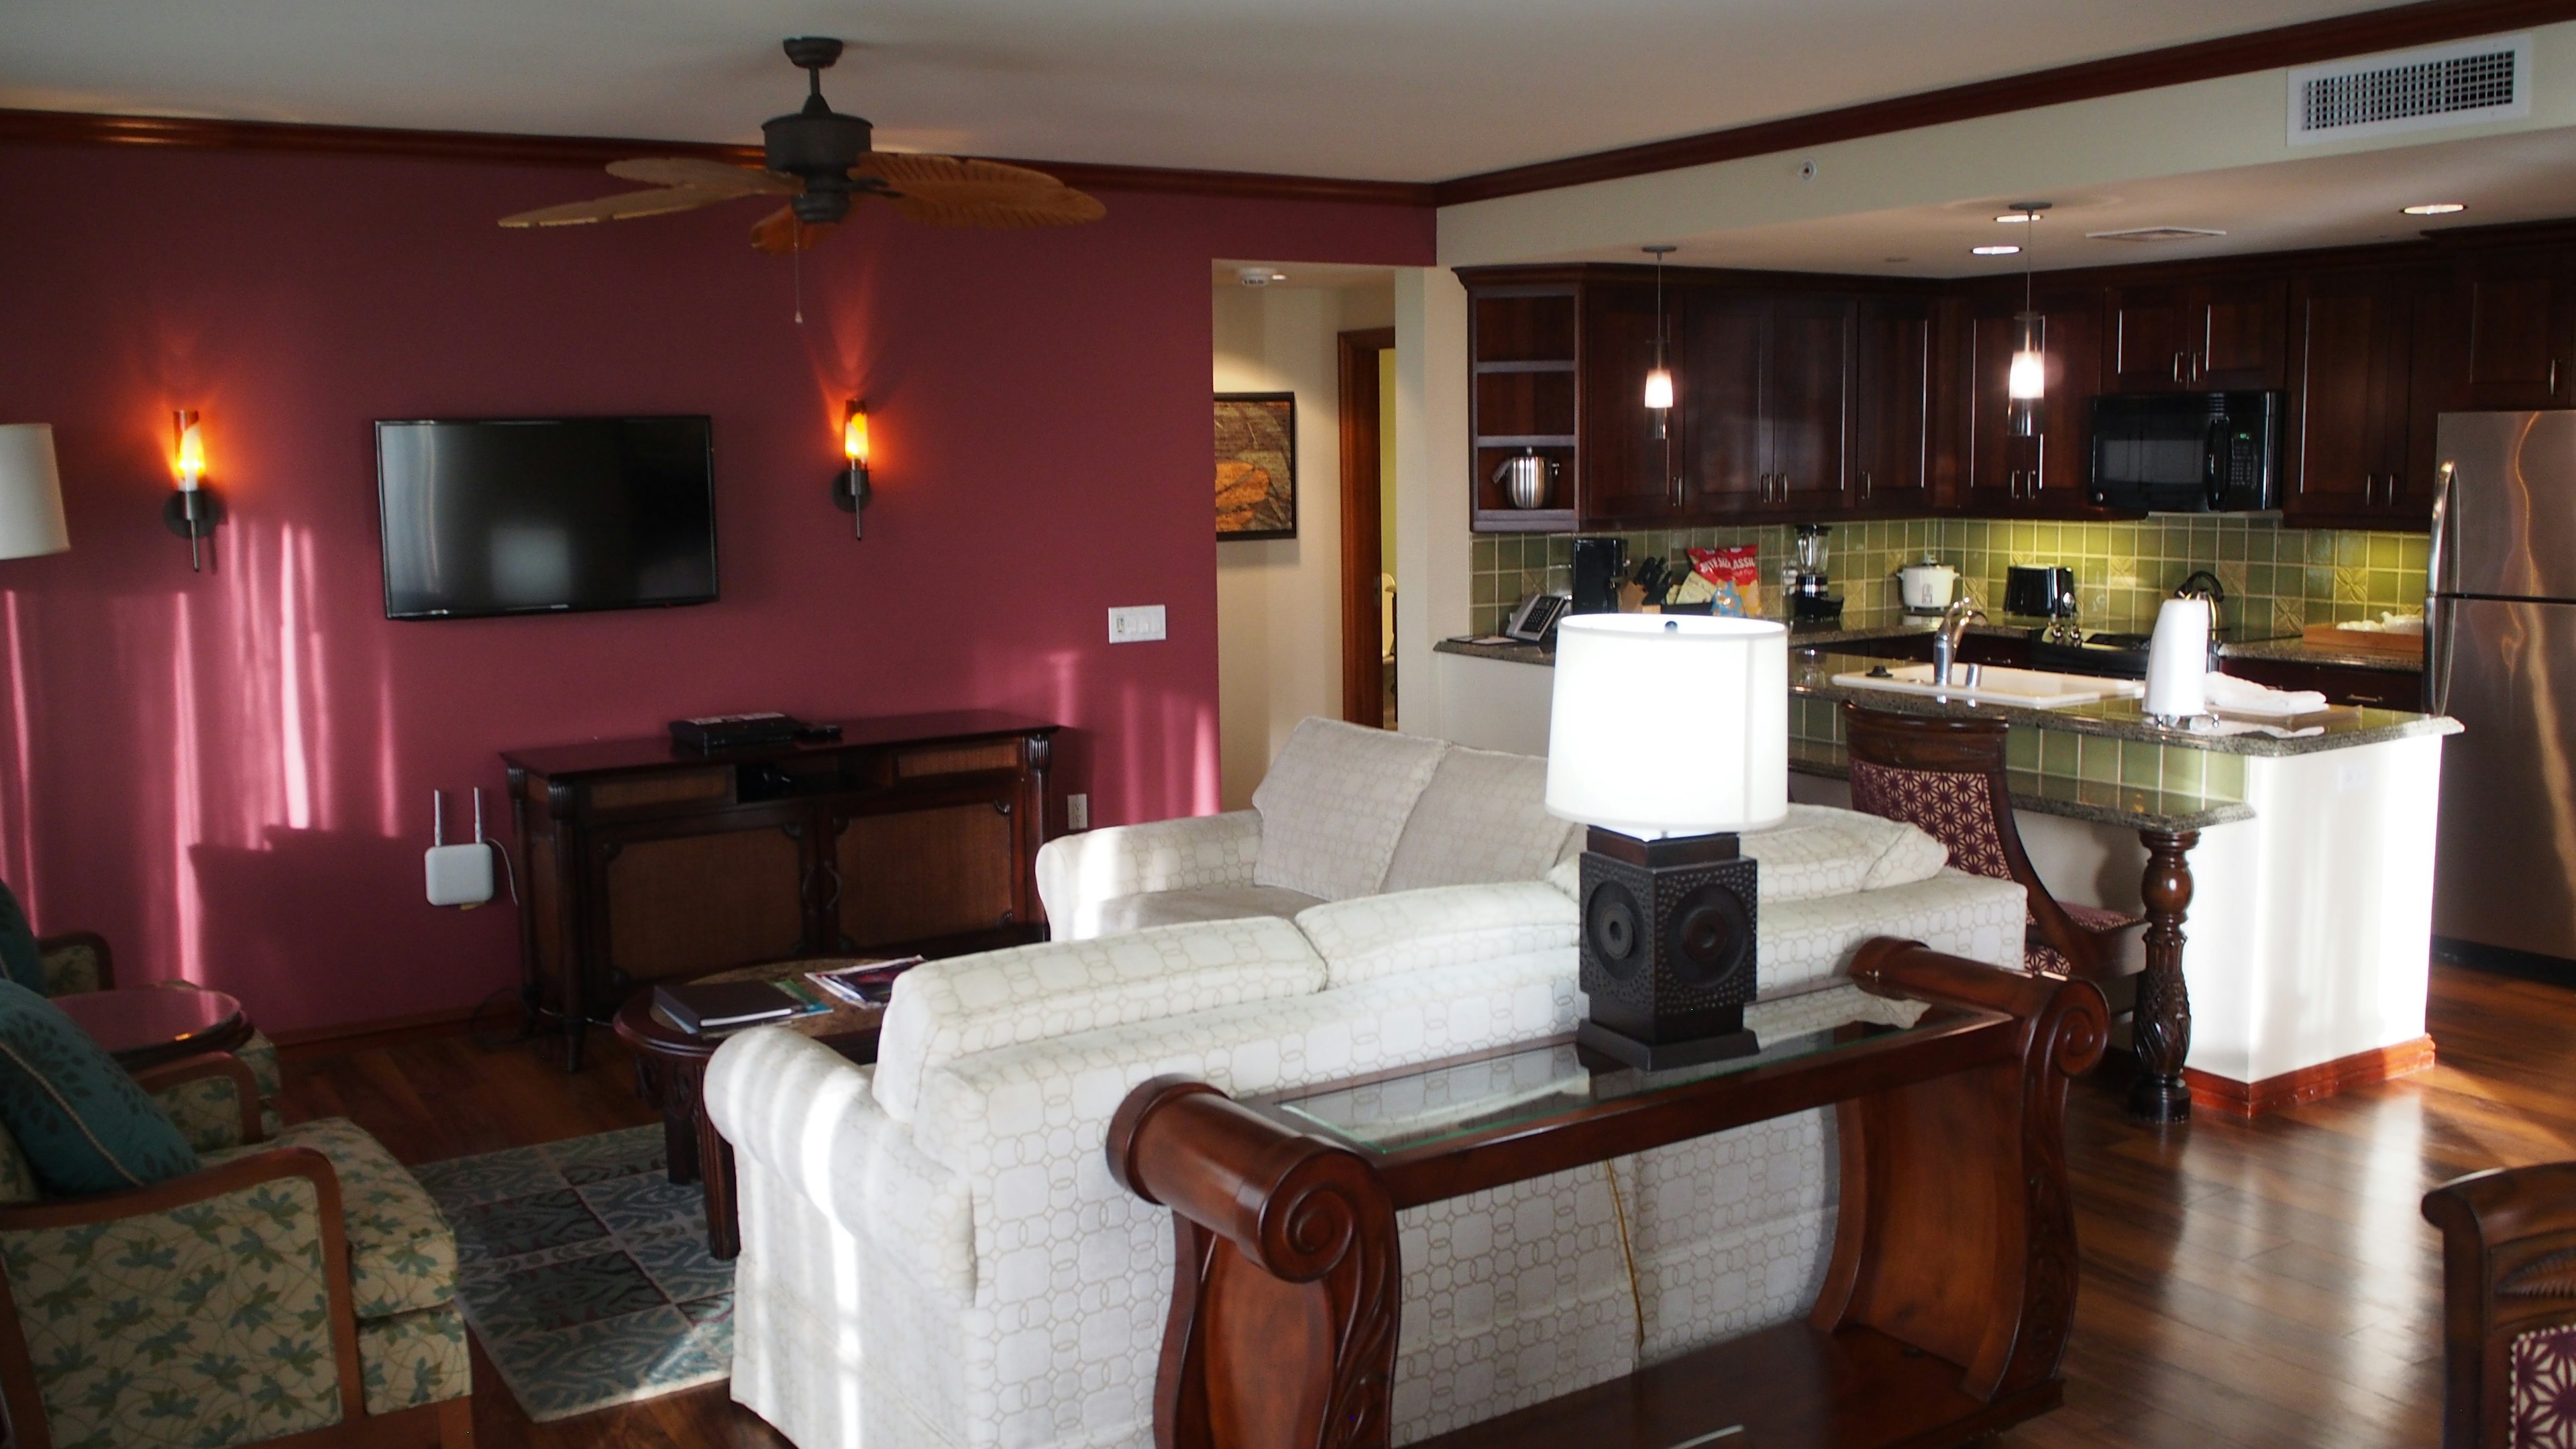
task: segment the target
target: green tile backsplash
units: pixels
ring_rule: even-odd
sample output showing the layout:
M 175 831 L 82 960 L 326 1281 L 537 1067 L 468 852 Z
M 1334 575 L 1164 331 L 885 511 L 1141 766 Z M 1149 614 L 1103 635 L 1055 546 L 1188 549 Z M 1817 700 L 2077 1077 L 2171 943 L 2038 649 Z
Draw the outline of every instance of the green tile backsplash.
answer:
M 1855 627 L 1891 622 L 1902 615 L 1893 575 L 1896 566 L 1929 555 L 1960 569 L 1973 596 L 2000 620 L 2006 568 L 2013 564 L 2061 564 L 2076 570 L 2080 620 L 2087 628 L 2132 631 L 2151 629 L 2158 603 L 2196 569 L 2215 573 L 2227 592 L 2226 621 L 2252 634 L 2296 635 L 2305 623 L 2343 621 L 2421 607 L 2427 540 L 2419 534 L 2287 529 L 2268 517 L 2222 516 L 2109 523 L 2072 523 L 1952 518 L 1835 522 L 1828 570 L 1845 601 L 1844 623 Z M 1513 602 L 1527 591 L 1570 587 L 1571 542 L 1568 536 L 1476 535 L 1470 549 L 1477 626 L 1497 629 Z M 1631 558 L 1679 556 L 1683 549 L 1753 543 L 1759 550 L 1766 585 L 1773 583 L 1791 548 L 1791 528 L 1775 526 L 1626 533 Z
M 2180 809 L 2201 803 L 2242 802 L 2246 787 L 2243 756 L 2186 745 L 2124 739 L 2043 727 L 2011 729 L 2006 736 L 2007 769 L 2016 774 L 2082 781 L 2127 790 L 2162 791 L 2164 805 Z M 1793 758 L 1839 762 L 1844 739 L 1840 701 L 1819 696 L 1792 696 L 1789 722 Z

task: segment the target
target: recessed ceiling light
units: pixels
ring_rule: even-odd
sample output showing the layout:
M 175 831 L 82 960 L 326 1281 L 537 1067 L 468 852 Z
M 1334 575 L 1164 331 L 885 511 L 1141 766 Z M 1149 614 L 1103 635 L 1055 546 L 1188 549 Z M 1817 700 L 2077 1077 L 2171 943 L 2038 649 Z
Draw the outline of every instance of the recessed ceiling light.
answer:
M 2004 245 L 1979 245 L 1971 248 L 1972 254 L 1982 256 L 1996 256 L 2017 254 L 2021 249 L 2018 245 L 2002 244 Z
M 2460 212 L 2466 209 L 2465 204 L 2454 202 L 2440 202 L 2411 205 L 2401 208 L 2403 214 L 2418 216 L 2443 215 Z

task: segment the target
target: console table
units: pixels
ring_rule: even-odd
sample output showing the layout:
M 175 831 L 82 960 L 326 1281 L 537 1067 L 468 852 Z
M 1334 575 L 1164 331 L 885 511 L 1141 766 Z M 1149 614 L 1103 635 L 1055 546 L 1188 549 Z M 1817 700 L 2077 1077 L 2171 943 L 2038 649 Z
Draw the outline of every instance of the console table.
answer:
M 668 736 L 504 752 L 527 895 L 521 910 L 523 998 L 531 1022 L 551 1011 L 565 1022 L 567 1070 L 579 1069 L 585 1026 L 608 1017 L 636 986 L 799 957 L 957 954 L 1044 939 L 1033 865 L 1043 838 L 1053 724 L 995 711 L 968 711 L 844 721 L 840 738 L 702 753 L 675 745 Z
M 2091 983 L 2004 971 L 1884 937 L 1862 946 L 1852 978 L 1869 995 L 1925 1004 L 1910 1025 L 1858 1023 L 1766 1042 L 1759 1057 L 1653 1074 L 1577 1058 L 1571 1036 L 1241 1103 L 1202 1083 L 1167 1076 L 1138 1085 L 1114 1116 L 1105 1149 L 1115 1179 L 1174 1212 L 1178 1265 L 1154 1401 L 1158 1449 L 1387 1445 L 1400 1313 L 1397 1211 L 1838 1102 L 1840 1206 L 1831 1264 L 1808 1319 L 1722 1343 L 1429 1441 L 1443 1448 L 1658 1449 L 1689 1443 L 1882 1449 L 1959 1444 L 2057 1407 L 2078 1268 L 2061 1135 L 2066 1080 L 2100 1060 L 2109 1024 L 2102 996 Z M 1442 1103 L 1436 1124 L 1387 1119 L 1364 1104 L 1416 1097 Z M 1554 1091 L 1532 1092 L 1533 1052 L 1558 1060 Z

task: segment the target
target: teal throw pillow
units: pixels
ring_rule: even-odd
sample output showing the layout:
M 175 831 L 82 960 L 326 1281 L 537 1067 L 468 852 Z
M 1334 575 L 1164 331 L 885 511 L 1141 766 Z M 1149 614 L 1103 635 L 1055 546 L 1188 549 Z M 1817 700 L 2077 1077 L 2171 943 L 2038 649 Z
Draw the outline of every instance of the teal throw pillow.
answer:
M 138 1187 L 195 1171 L 201 1161 L 168 1116 L 92 1038 L 43 997 L 13 982 L 0 982 L 0 1123 L 18 1143 L 46 1197 L 88 1196 Z
M 0 882 L 0 977 L 43 995 L 46 989 L 46 978 L 41 957 L 32 928 L 15 894 L 4 882 Z

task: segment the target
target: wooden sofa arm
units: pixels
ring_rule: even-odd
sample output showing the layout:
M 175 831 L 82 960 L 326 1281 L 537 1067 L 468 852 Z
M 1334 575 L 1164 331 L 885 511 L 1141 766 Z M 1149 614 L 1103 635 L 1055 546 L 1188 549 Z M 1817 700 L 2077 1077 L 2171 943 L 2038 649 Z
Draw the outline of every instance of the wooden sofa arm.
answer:
M 340 1188 L 330 1159 L 314 1148 L 280 1146 L 130 1191 L 0 1208 L 0 1232 L 75 1227 L 164 1212 L 270 1182 L 301 1177 L 313 1183 L 321 1238 L 327 1308 L 344 1425 L 365 1416 L 364 1376 L 358 1346 L 350 1261 Z M 15 1434 L 15 1449 L 52 1449 L 39 1385 L 6 1274 L 0 1274 L 0 1400 Z
M 208 1052 L 132 1072 L 135 1081 L 150 1096 L 186 1082 L 208 1077 L 226 1077 L 232 1080 L 241 1128 L 239 1145 L 254 1145 L 267 1140 L 262 1119 L 262 1105 L 255 1078 L 247 1064 L 230 1052 Z

